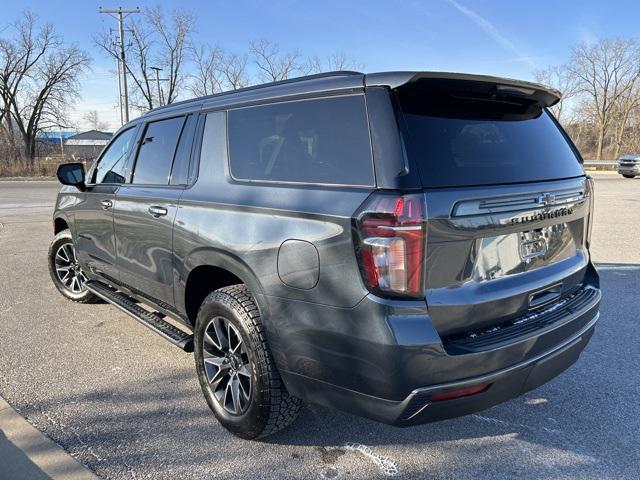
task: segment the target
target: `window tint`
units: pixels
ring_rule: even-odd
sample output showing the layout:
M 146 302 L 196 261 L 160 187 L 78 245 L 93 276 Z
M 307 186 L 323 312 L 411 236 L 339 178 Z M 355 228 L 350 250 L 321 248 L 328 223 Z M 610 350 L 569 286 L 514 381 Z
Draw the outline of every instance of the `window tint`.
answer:
M 136 161 L 132 183 L 137 184 L 149 184 L 164 185 L 168 184 L 173 160 L 184 122 L 184 117 L 178 117 L 149 123 L 142 138 Z
M 189 180 L 190 155 L 194 130 L 197 119 L 197 115 L 189 115 L 183 129 L 172 166 L 170 182 L 171 185 L 186 185 Z
M 374 181 L 371 150 L 364 96 L 350 96 L 302 101 L 296 101 L 232 110 L 228 113 L 228 130 L 231 175 L 239 179 L 358 185 L 373 185 Z
M 438 100 L 433 102 L 402 104 L 407 132 L 405 138 L 408 154 L 419 166 L 423 185 L 436 187 L 484 185 L 548 180 L 581 176 L 583 172 L 580 162 L 564 135 L 547 112 L 538 108 L 537 112 L 528 110 L 521 114 L 501 111 L 507 107 L 484 102 L 478 106 L 472 102 L 457 100 L 455 105 Z
M 118 137 L 111 142 L 104 153 L 101 157 L 98 163 L 94 174 L 93 183 L 125 183 L 126 181 L 128 166 L 128 159 L 131 145 L 135 138 L 135 134 L 138 128 L 131 128 L 119 134 Z

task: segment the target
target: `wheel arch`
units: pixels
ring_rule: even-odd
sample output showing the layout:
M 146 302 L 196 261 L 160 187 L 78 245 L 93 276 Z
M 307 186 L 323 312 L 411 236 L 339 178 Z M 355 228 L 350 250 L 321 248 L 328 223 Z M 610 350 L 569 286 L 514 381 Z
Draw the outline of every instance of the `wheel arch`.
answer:
M 63 215 L 58 215 L 54 218 L 53 223 L 54 236 L 55 235 L 56 235 L 62 231 L 68 229 L 70 229 L 70 224 L 67 218 Z
M 264 300 L 263 290 L 260 282 L 249 266 L 240 259 L 226 252 L 208 248 L 201 248 L 191 253 L 183 264 L 183 271 L 179 276 L 175 298 L 178 309 L 184 312 L 191 323 L 194 324 L 198 309 L 202 301 L 210 292 L 227 286 L 239 283 L 245 284 L 254 297 L 261 315 L 264 319 L 267 312 L 267 306 Z

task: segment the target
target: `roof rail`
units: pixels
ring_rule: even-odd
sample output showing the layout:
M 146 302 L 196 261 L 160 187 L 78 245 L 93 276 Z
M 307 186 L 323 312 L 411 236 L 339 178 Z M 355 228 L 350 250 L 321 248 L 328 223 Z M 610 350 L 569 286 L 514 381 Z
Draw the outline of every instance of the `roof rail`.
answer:
M 346 70 L 339 70 L 292 78 L 271 82 L 254 85 L 233 90 L 229 90 L 215 94 L 193 98 L 155 108 L 144 113 L 143 117 L 148 115 L 167 110 L 173 107 L 178 106 L 197 101 L 203 101 L 228 95 L 266 88 L 276 86 L 335 76 L 363 75 L 362 72 Z

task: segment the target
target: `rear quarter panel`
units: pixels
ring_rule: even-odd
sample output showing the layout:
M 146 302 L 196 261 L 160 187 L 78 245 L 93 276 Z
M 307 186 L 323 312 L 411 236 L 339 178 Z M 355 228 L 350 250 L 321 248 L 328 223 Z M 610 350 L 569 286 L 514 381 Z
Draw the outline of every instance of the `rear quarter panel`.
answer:
M 231 178 L 228 170 L 225 113 L 217 112 L 208 117 L 203 138 L 198 179 L 192 187 L 185 190 L 179 204 L 174 227 L 174 253 L 176 257 L 176 301 L 178 310 L 185 311 L 185 287 L 189 272 L 199 265 L 211 265 L 226 268 L 247 283 L 258 300 L 263 314 L 269 307 L 269 298 L 278 297 L 298 301 L 349 307 L 355 306 L 367 293 L 361 279 L 353 247 L 351 233 L 351 215 L 371 192 L 371 188 L 354 188 L 236 182 Z M 278 253 L 282 244 L 292 238 L 312 243 L 317 250 L 320 268 L 318 282 L 311 288 L 294 288 L 283 283 L 278 273 Z M 268 317 L 267 333 L 295 326 L 294 319 L 282 318 L 275 314 Z

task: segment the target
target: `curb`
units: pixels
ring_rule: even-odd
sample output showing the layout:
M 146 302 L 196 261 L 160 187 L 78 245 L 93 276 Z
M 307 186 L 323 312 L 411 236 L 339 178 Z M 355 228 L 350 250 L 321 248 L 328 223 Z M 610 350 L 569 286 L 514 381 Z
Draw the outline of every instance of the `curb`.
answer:
M 0 396 L 0 465 L 0 480 L 38 480 L 42 479 L 65 480 L 98 480 L 97 476 L 78 462 L 53 441 L 45 436 L 18 414 L 4 399 Z

